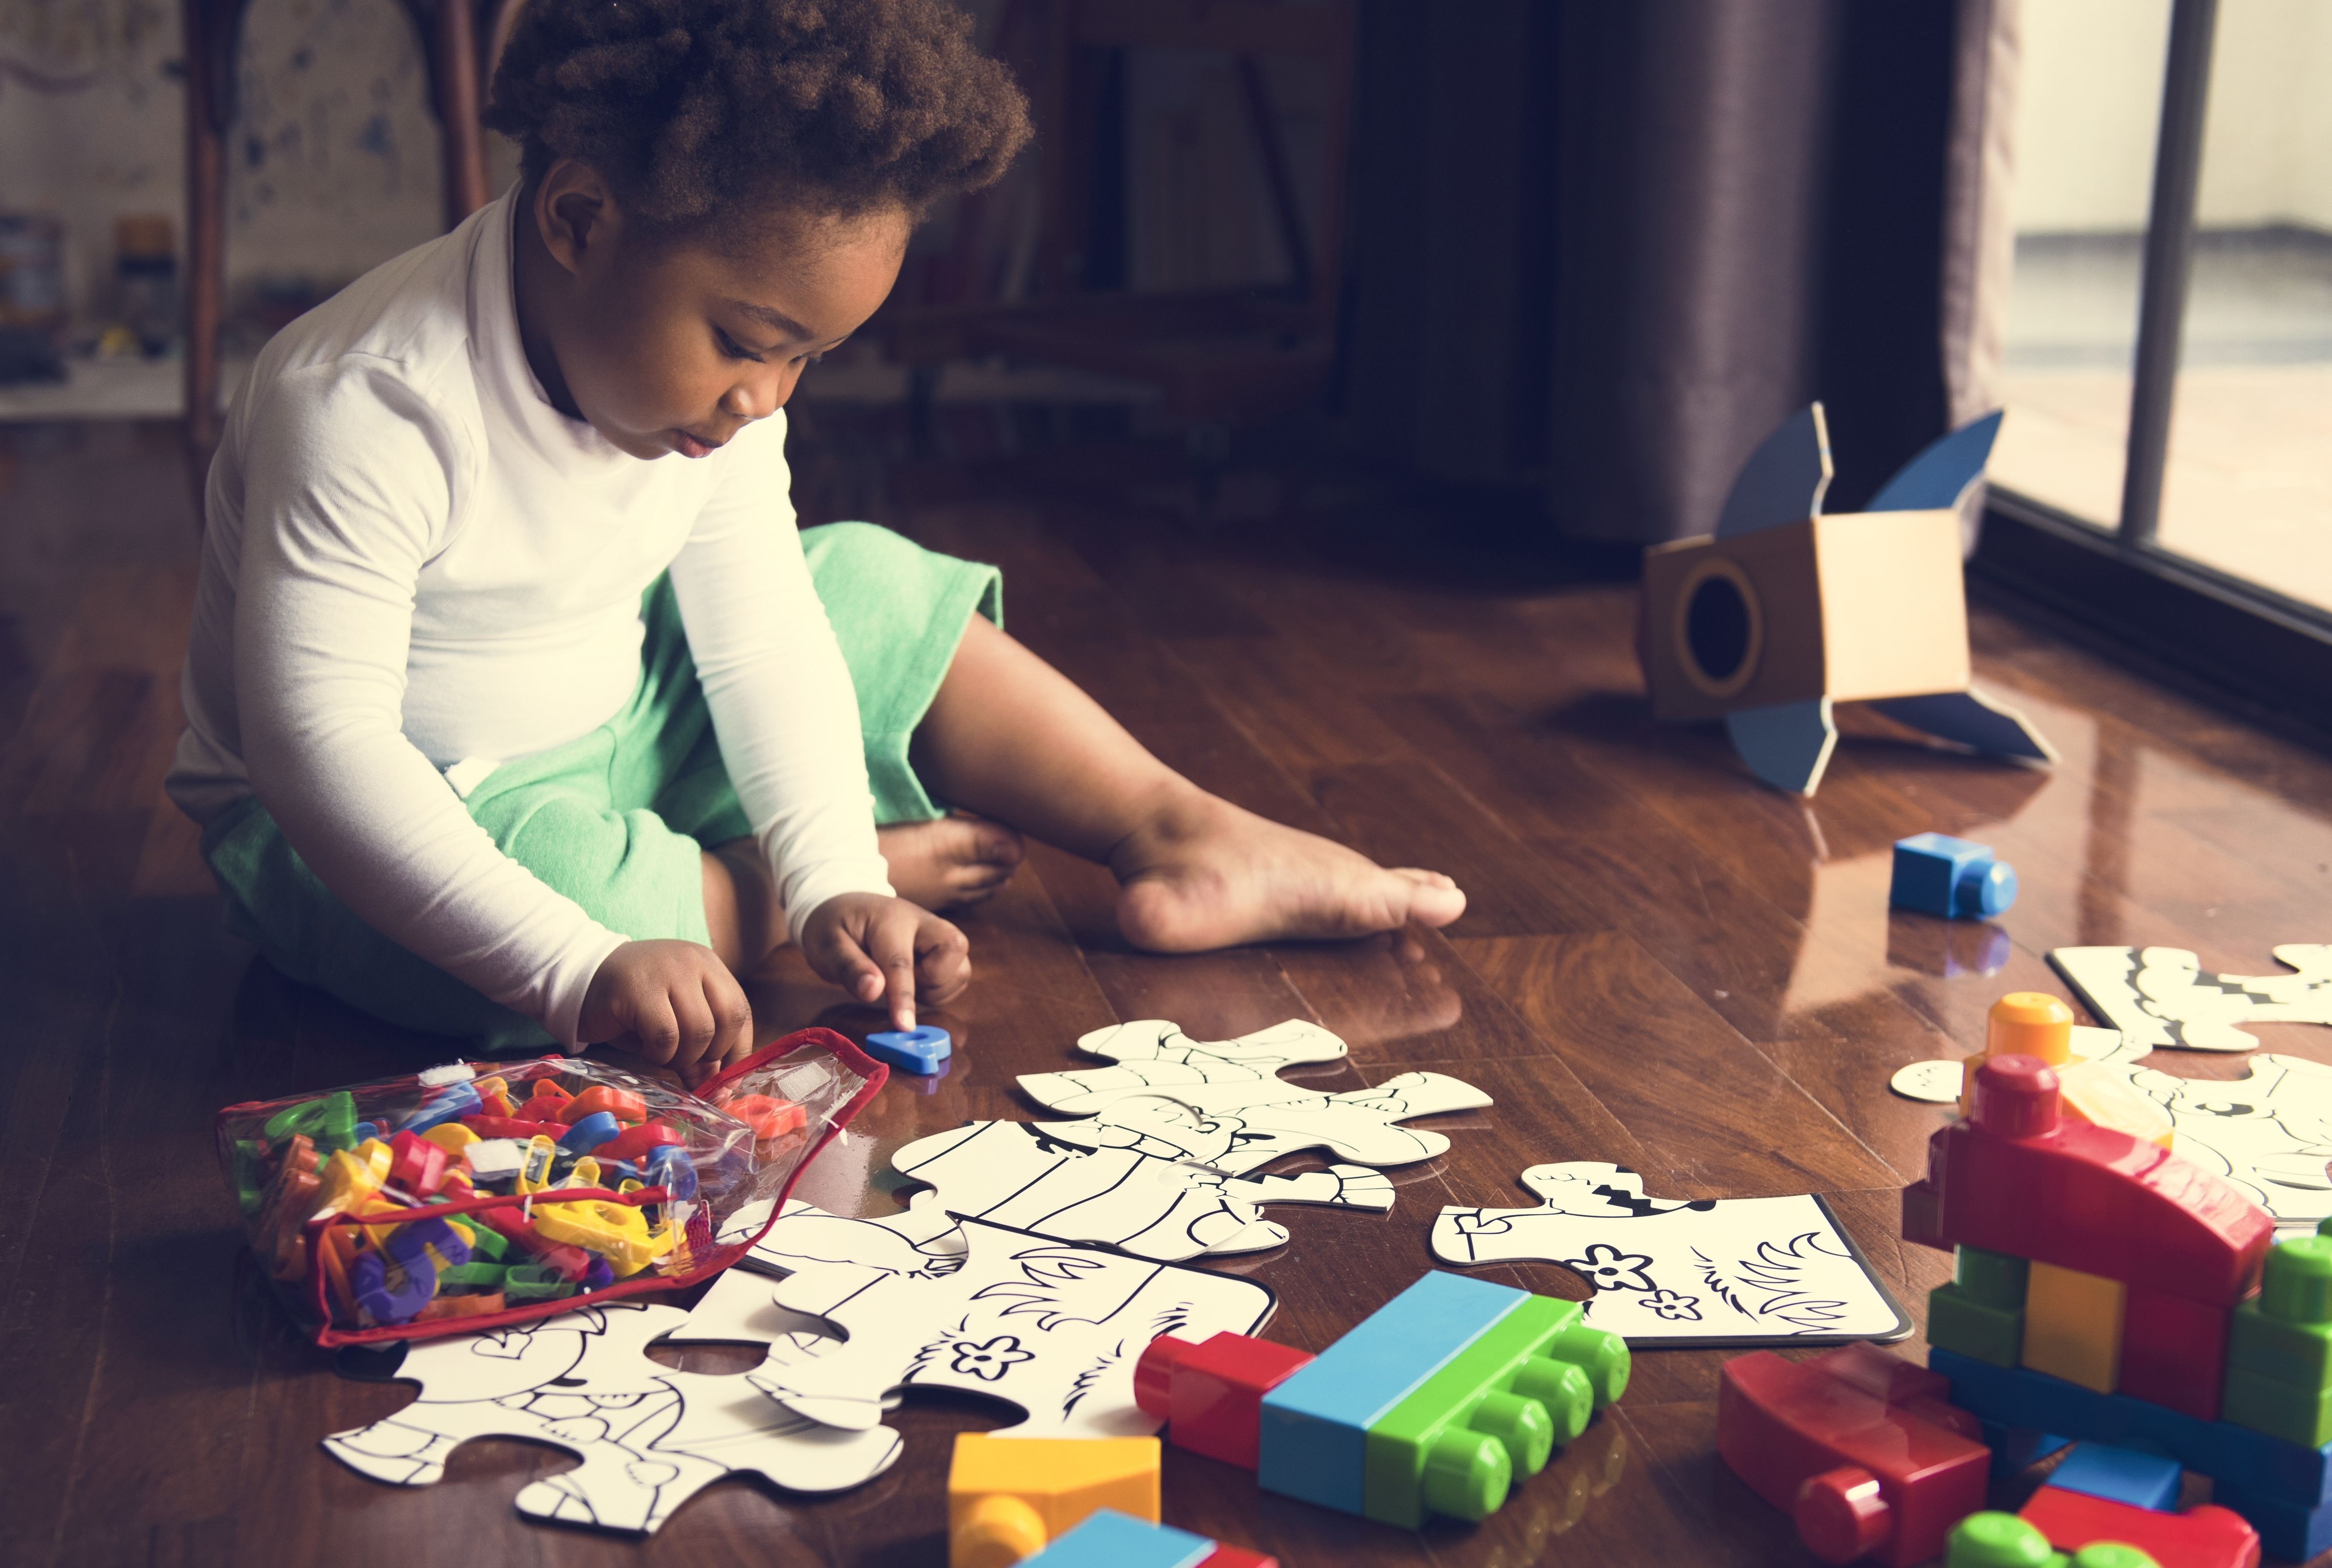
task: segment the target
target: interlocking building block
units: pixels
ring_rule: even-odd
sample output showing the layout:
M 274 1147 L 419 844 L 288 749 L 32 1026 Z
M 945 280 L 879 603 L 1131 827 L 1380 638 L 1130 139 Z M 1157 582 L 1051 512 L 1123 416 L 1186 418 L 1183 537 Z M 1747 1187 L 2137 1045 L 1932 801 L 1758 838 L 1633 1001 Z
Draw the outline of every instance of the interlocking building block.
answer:
M 2023 1310 L 2028 1277 L 2028 1260 L 1964 1246 L 1955 1248 L 1954 1279 L 1930 1293 L 1927 1334 L 1930 1343 L 2005 1368 L 2018 1365 L 2023 1336 Z
M 1595 1411 L 1625 1386 L 1629 1352 L 1620 1336 L 1585 1324 L 1576 1302 L 1534 1296 L 1494 1325 L 1368 1430 L 1363 1489 L 1365 1516 L 1408 1528 L 1419 1528 L 1430 1513 L 1478 1521 L 1500 1506 L 1510 1481 L 1542 1470 L 1553 1448 L 1577 1439 Z
M 1363 1513 L 1367 1430 L 1485 1332 L 1530 1298 L 1529 1293 L 1486 1280 L 1431 1270 L 1307 1364 L 1265 1394 L 1259 1410 L 1257 1477 L 1263 1488 L 1355 1515 Z
M 1099 1509 L 1110 1508 L 1156 1523 L 1160 1510 L 1160 1445 L 1154 1438 L 1066 1439 L 1001 1438 L 981 1433 L 959 1433 L 949 1478 L 950 1568 L 1006 1568 L 1029 1556 Z
M 2031 1266 L 2024 1315 L 2023 1365 L 2107 1394 L 2117 1391 L 2127 1290 L 2119 1281 L 2035 1261 Z
M 2150 1287 L 2133 1285 L 2127 1288 L 2118 1392 L 2164 1405 L 2203 1421 L 2220 1420 L 2232 1315 L 2226 1308 L 2210 1305 Z
M 1028 1568 L 1277 1568 L 1277 1560 L 1237 1547 L 1226 1546 L 1175 1527 L 1146 1522 L 1111 1509 L 1101 1509 L 1045 1547 L 1041 1552 L 1025 1561 Z
M 1954 1405 L 2006 1427 L 2041 1429 L 2122 1447 L 2157 1448 L 2179 1459 L 2187 1469 L 2213 1477 L 2222 1490 L 2231 1481 L 2257 1495 L 2311 1511 L 2332 1501 L 2332 1447 L 2308 1448 L 2228 1421 L 2205 1422 L 2158 1404 L 2121 1395 L 2100 1395 L 2066 1382 L 2023 1369 L 2002 1369 L 1939 1349 L 1930 1352 L 1930 1369 L 1947 1377 Z
M 1988 1511 L 1969 1515 L 1953 1529 L 1947 1542 L 1944 1568 L 2166 1568 L 2148 1554 L 2134 1547 L 2114 1543 L 2094 1543 L 2079 1550 L 2069 1558 L 2055 1551 L 2041 1530 L 2014 1515 Z
M 1928 831 L 1897 841 L 1894 846 L 1889 904 L 1946 918 L 1984 919 L 2005 912 L 2014 902 L 2019 885 L 2012 866 L 1997 860 L 1989 846 Z
M 2307 1505 L 2262 1494 L 2237 1481 L 2216 1481 L 2213 1489 L 2215 1501 L 2237 1513 L 2257 1529 L 2262 1548 L 2279 1558 L 2305 1563 L 2332 1546 L 2332 1504 Z
M 2020 1514 L 2060 1549 L 2074 1552 L 2093 1543 L 2112 1542 L 2136 1546 L 2165 1568 L 2258 1568 L 2262 1538 L 2242 1516 L 2227 1507 L 2206 1504 L 2181 1514 L 2151 1510 L 2054 1486 L 2044 1486 L 2035 1492 Z
M 1928 1246 L 1970 1245 L 2230 1308 L 2253 1289 L 2271 1236 L 2273 1219 L 2233 1187 L 2167 1152 L 2123 1133 L 2062 1116 L 2056 1073 L 2035 1057 L 1989 1057 L 1978 1067 L 1974 1114 L 1937 1132 L 1930 1142 L 1926 1177 L 1904 1191 L 1904 1236 Z
M 2332 1440 L 2332 1237 L 2318 1235 L 2288 1242 L 2269 1253 L 2261 1294 L 2233 1313 L 2228 1344 L 2224 1419 L 2309 1448 Z
M 1263 1397 L 1314 1358 L 1305 1353 L 1265 1340 L 1223 1331 L 1199 1343 L 1164 1334 L 1154 1340 L 1138 1361 L 1134 1378 L 1136 1401 L 1146 1414 L 1167 1422 L 1166 1437 L 1175 1445 L 1251 1470 L 1257 1468 L 1257 1428 Z
M 1826 1561 L 1843 1563 L 1868 1554 L 1888 1568 L 1924 1563 L 1940 1554 L 1950 1525 L 1983 1505 L 1991 1459 L 1973 1418 L 1945 1402 L 1946 1380 L 1868 1345 L 1857 1343 L 1796 1363 L 1764 1351 L 1727 1362 L 1720 1382 L 1718 1446 L 1725 1464 L 1770 1503 L 1792 1513 L 1802 1538 Z
M 2077 1443 L 2048 1477 L 2048 1485 L 2148 1509 L 2174 1509 L 2180 1491 L 2182 1468 L 2174 1458 L 2091 1442 Z

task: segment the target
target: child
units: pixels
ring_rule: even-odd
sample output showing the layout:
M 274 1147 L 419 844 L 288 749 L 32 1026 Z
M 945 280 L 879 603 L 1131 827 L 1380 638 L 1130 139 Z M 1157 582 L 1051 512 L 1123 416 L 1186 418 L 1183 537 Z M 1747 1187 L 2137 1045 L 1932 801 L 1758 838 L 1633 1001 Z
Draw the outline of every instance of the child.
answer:
M 523 143 L 521 183 L 449 234 L 383 265 L 276 336 L 243 387 L 208 481 L 207 528 L 170 793 L 197 820 L 234 927 L 284 970 L 390 1021 L 499 1045 L 620 1043 L 697 1081 L 751 1044 L 740 975 L 791 940 L 817 973 L 912 1028 L 917 999 L 944 1003 L 969 978 L 966 937 L 931 908 L 978 901 L 1011 875 L 1024 831 L 1111 865 L 1128 941 L 1164 952 L 1448 923 L 1464 902 L 1447 876 L 1393 870 L 1214 798 L 1161 765 L 1082 693 L 1001 631 L 999 575 L 860 523 L 795 532 L 779 413 L 804 368 L 865 322 L 894 284 L 912 225 L 932 201 L 993 181 L 1028 136 L 1023 98 L 942 0 L 530 0 L 497 72 L 489 122 Z

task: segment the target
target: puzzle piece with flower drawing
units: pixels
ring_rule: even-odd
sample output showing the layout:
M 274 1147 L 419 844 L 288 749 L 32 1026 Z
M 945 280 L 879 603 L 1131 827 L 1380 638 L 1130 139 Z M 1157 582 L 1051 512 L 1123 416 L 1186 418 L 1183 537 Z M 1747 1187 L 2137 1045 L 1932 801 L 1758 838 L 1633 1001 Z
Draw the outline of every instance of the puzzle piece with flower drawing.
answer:
M 1912 1333 L 1912 1323 L 1875 1276 L 1820 1196 L 1684 1200 L 1648 1198 L 1637 1174 L 1606 1162 L 1572 1162 L 1533 1166 L 1519 1178 L 1543 1202 L 1530 1209 L 1443 1208 L 1431 1231 L 1431 1249 L 1441 1260 L 1459 1266 L 1530 1260 L 1557 1264 L 1581 1276 L 1594 1288 L 1585 1320 L 1644 1346 L 1899 1340 Z

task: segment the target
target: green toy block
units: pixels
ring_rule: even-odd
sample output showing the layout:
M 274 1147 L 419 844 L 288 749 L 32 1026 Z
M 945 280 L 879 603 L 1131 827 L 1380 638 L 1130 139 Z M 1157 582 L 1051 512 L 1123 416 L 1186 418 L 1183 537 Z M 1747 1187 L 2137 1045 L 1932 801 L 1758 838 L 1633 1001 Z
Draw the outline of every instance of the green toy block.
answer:
M 1579 1303 L 1534 1296 L 1492 1326 L 1367 1429 L 1362 1485 L 1364 1516 L 1413 1530 L 1434 1513 L 1478 1521 L 1501 1506 L 1515 1476 L 1534 1474 L 1544 1466 L 1553 1448 L 1577 1438 L 1595 1410 L 1625 1390 L 1630 1362 L 1624 1339 L 1583 1324 Z
M 2012 1369 L 2020 1365 L 2024 1315 L 2021 1308 L 2002 1308 L 1974 1299 L 1962 1285 L 1953 1282 L 1936 1287 L 1930 1293 L 1927 1335 L 1930 1344 L 1997 1366 Z
M 2267 1256 L 2260 1293 L 2238 1307 L 2231 1318 L 2227 1365 L 2279 1387 L 2282 1396 L 2271 1402 L 2281 1414 L 2271 1419 L 2299 1421 L 2307 1396 L 2332 1393 L 2332 1238 L 2318 1234 L 2276 1246 Z M 2260 1409 L 2255 1395 L 2251 1408 Z
M 1962 1245 L 1954 1249 L 1954 1283 L 1965 1298 L 1984 1306 L 2021 1312 L 2025 1303 L 2030 1263 L 2024 1258 Z
M 2239 1367 L 2231 1367 L 2226 1375 L 2221 1420 L 2315 1449 L 2332 1441 L 2332 1391 L 2308 1385 L 2289 1383 Z
M 2050 1568 L 2050 1564 L 2063 1564 L 2067 1559 L 2054 1552 L 2041 1530 L 2014 1514 L 1985 1510 L 1967 1516 L 1953 1528 L 1946 1539 L 1945 1568 Z
M 2014 1514 L 1988 1511 L 1969 1515 L 1955 1526 L 1947 1539 L 1945 1568 L 2160 1568 L 2156 1559 L 2138 1548 L 2123 1543 L 2101 1542 L 2084 1546 L 2069 1557 L 2054 1550 L 2040 1528 Z

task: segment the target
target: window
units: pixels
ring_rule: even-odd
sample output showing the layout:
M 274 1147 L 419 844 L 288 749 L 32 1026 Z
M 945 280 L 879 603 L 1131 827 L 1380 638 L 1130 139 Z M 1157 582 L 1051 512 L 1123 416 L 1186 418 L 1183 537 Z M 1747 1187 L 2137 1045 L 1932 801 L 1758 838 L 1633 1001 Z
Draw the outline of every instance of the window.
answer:
M 2011 411 L 1992 470 L 2010 518 L 2107 537 L 2124 562 L 2317 634 L 2332 626 L 2332 6 L 2317 0 L 2028 0 L 2022 9 L 2014 282 L 2007 316 L 2004 399 Z

